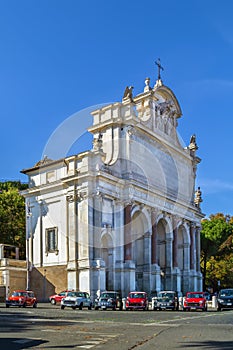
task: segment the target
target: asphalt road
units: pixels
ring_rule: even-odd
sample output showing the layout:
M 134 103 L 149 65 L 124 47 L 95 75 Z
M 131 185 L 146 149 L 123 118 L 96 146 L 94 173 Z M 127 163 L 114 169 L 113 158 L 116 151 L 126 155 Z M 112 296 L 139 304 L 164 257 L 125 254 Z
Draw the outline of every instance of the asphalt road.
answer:
M 38 304 L 38 309 L 28 308 L 12 308 L 6 309 L 4 304 L 0 304 L 0 350 L 10 349 L 14 350 L 23 349 L 44 349 L 57 350 L 61 349 L 126 350 L 149 350 L 154 349 L 168 350 L 175 349 L 194 350 L 198 349 L 215 350 L 233 349 L 233 310 L 218 312 L 214 310 L 206 312 L 196 311 L 189 312 L 159 311 L 106 311 L 61 309 L 58 305 L 54 306 L 47 304 Z

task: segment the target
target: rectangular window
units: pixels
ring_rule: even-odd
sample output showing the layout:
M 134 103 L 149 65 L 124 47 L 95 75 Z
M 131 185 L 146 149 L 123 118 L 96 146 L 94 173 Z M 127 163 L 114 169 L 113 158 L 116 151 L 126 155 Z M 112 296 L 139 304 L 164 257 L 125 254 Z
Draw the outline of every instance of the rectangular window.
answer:
M 46 229 L 46 253 L 54 253 L 58 254 L 58 231 L 57 227 L 52 227 L 54 228 L 50 228 Z

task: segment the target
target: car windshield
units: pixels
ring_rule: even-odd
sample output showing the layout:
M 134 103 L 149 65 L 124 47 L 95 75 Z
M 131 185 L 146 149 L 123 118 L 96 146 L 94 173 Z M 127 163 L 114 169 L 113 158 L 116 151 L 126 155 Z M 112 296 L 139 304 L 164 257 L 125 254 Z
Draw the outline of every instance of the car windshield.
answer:
M 25 292 L 15 292 L 11 295 L 14 297 L 27 296 L 27 293 Z
M 129 297 L 130 295 L 130 298 L 145 298 L 145 294 L 143 293 L 130 293 Z
M 67 296 L 72 297 L 85 297 L 84 293 L 80 292 L 76 292 L 72 291 L 73 292 L 69 292 L 68 291 Z
M 162 298 L 169 299 L 174 298 L 174 293 L 170 292 L 162 292 L 158 293 L 158 298 Z
M 100 297 L 103 298 L 116 298 L 116 293 L 110 292 L 106 293 L 102 293 Z
M 229 289 L 231 290 L 224 290 L 220 291 L 219 296 L 221 297 L 228 296 L 226 297 L 230 296 L 233 296 L 233 289 Z
M 187 298 L 204 298 L 204 294 L 202 293 L 188 293 L 187 296 Z

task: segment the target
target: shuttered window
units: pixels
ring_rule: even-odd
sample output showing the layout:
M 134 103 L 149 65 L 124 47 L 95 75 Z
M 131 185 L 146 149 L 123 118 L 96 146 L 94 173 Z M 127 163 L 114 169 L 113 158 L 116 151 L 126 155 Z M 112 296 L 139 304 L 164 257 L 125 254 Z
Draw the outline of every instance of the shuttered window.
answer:
M 58 232 L 57 227 L 52 227 L 54 228 L 50 228 L 46 229 L 46 252 L 49 253 L 58 253 Z

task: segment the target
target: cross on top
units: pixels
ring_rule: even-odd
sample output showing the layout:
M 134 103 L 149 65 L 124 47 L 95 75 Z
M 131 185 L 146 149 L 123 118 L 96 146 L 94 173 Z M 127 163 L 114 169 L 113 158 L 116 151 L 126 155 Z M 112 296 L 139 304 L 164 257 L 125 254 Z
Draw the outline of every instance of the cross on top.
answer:
M 160 71 L 163 70 L 164 70 L 164 69 L 161 64 L 160 59 L 159 57 L 158 59 L 155 63 L 158 67 L 158 80 L 161 80 L 161 76 Z

